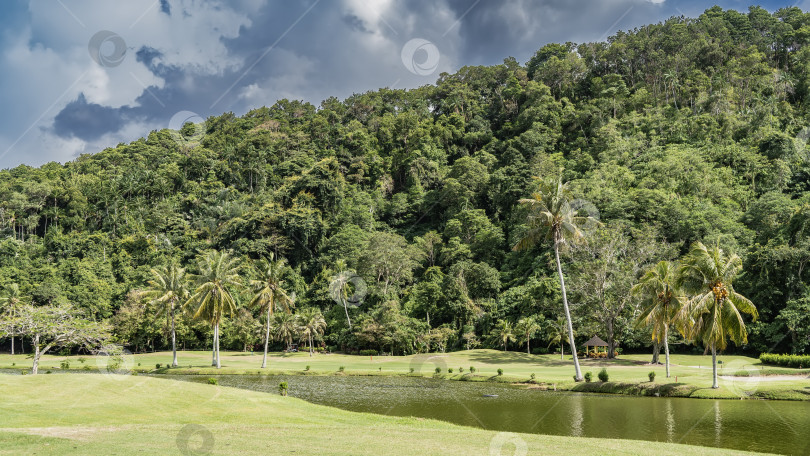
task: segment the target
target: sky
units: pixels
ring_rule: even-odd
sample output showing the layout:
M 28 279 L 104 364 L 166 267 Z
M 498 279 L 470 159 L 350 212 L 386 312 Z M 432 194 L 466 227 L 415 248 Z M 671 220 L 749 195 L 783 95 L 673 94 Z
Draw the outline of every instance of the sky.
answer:
M 341 98 L 383 87 L 411 88 L 434 83 L 441 72 L 453 72 L 466 65 L 493 65 L 511 56 L 524 64 L 540 46 L 552 42 L 583 42 L 604 40 L 614 33 L 681 15 L 696 17 L 713 3 L 685 0 L 349 0 L 132 0 L 117 2 L 106 0 L 4 0 L 0 5 L 0 161 L 0 169 L 25 165 L 38 166 L 51 161 L 63 163 L 82 154 L 133 141 L 156 129 L 180 127 L 185 121 L 197 121 L 230 111 L 238 115 L 284 98 L 305 100 L 316 105 L 329 96 Z M 797 2 L 758 2 L 767 10 L 796 5 L 807 11 L 810 0 Z M 719 6 L 747 11 L 747 1 L 719 0 Z

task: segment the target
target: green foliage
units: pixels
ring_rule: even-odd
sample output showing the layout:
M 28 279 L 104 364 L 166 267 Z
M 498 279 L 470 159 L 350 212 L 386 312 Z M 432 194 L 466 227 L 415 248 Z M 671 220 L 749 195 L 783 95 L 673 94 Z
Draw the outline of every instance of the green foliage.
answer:
M 212 377 L 207 379 L 207 383 L 210 385 L 218 385 L 218 379 Z
M 654 382 L 656 375 L 657 374 L 653 371 L 651 371 L 648 373 L 648 377 L 650 382 Z
M 762 353 L 759 358 L 762 363 L 794 368 L 801 368 L 810 367 L 810 355 L 792 355 L 784 354 L 780 355 L 778 354 Z
M 598 376 L 599 380 L 602 382 L 608 382 L 609 380 L 609 376 L 607 371 L 605 367 L 599 371 Z
M 589 371 L 584 374 L 584 378 L 585 382 L 590 383 L 592 380 L 592 372 Z
M 502 368 L 498 368 L 497 370 L 497 374 L 498 376 L 502 376 L 504 371 L 503 370 Z

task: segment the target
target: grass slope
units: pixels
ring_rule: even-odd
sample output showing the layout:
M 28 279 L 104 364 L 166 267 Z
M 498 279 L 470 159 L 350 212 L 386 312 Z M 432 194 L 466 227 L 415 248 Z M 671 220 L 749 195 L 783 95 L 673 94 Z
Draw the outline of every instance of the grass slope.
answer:
M 749 397 L 773 399 L 810 400 L 810 370 L 782 368 L 776 369 L 761 364 L 758 359 L 741 356 L 721 356 L 722 365 L 719 369 L 721 389 L 711 390 L 711 356 L 672 355 L 671 378 L 666 379 L 664 365 L 648 365 L 650 355 L 625 355 L 615 360 L 581 359 L 583 372 L 592 372 L 594 380 L 604 366 L 610 374 L 610 383 L 575 384 L 572 379 L 573 367 L 571 359 L 560 360 L 559 355 L 531 355 L 519 352 L 482 349 L 439 354 L 404 356 L 358 356 L 334 354 L 317 354 L 311 358 L 307 353 L 273 353 L 265 370 L 259 369 L 262 353 L 222 352 L 223 369 L 218 370 L 210 366 L 211 352 L 179 352 L 180 369 L 160 369 L 160 373 L 215 374 L 337 374 L 340 366 L 345 368 L 343 375 L 413 375 L 432 376 L 436 367 L 441 368 L 443 377 L 455 380 L 525 382 L 535 373 L 536 382 L 561 389 L 627 394 L 641 394 L 709 398 L 745 398 Z M 135 355 L 128 361 L 128 367 L 143 372 L 154 371 L 157 363 L 165 366 L 172 361 L 170 351 Z M 84 364 L 76 357 L 44 356 L 40 372 L 58 369 L 62 360 L 69 359 L 71 369 L 98 369 L 97 359 L 86 355 Z M 30 368 L 30 360 L 23 355 L 0 355 L 0 367 Z M 650 371 L 656 372 L 656 382 L 650 383 L 647 377 Z M 469 375 L 470 365 L 476 368 L 476 375 Z M 503 369 L 504 376 L 496 376 L 499 368 Z M 766 374 L 781 374 L 778 378 Z M 450 367 L 455 371 L 451 374 L 447 372 Z
M 715 455 L 752 454 L 732 451 L 664 443 L 519 434 L 504 436 L 494 432 L 462 427 L 431 420 L 382 416 L 349 412 L 316 405 L 292 398 L 231 388 L 138 376 L 65 374 L 61 375 L 17 376 L 0 375 L 0 454 L 85 454 L 90 455 L 181 454 L 180 448 L 185 445 L 194 450 L 206 443 L 213 454 L 265 454 L 374 455 L 392 454 L 447 455 L 487 454 L 499 440 L 515 439 L 525 444 L 529 454 Z M 505 454 L 511 454 L 514 446 L 508 444 L 503 447 Z M 187 425 L 197 426 L 202 432 L 194 434 Z

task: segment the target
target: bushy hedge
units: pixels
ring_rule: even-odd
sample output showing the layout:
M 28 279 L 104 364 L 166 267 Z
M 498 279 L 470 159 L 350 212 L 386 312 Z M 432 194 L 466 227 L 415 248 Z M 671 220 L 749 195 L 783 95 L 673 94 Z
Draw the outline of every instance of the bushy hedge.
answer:
M 760 355 L 760 361 L 764 364 L 776 365 L 794 368 L 799 368 L 810 367 L 810 355 L 800 355 L 774 354 L 764 353 Z
M 364 349 L 366 350 L 361 350 L 359 351 L 359 355 L 364 356 L 374 356 L 378 355 L 378 351 L 373 349 Z

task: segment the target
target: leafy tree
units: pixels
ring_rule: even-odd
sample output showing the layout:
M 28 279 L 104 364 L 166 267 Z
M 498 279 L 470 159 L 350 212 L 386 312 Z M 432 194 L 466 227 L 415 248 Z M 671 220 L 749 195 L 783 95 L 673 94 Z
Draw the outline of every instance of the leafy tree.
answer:
M 683 319 L 687 336 L 690 340 L 701 343 L 712 352 L 713 374 L 713 388 L 719 388 L 717 380 L 716 351 L 725 349 L 729 338 L 737 345 L 747 343 L 747 330 L 742 314 L 749 314 L 755 321 L 759 312 L 750 300 L 734 290 L 733 281 L 742 270 L 742 259 L 735 254 L 727 255 L 718 244 L 710 248 L 697 241 L 691 248 L 678 270 L 678 277 L 675 283 L 676 287 L 681 288 L 690 298 L 688 304 L 682 308 L 678 318 Z
M 554 323 L 549 326 L 549 345 L 559 343 L 561 351 L 561 360 L 564 360 L 564 342 L 568 342 L 568 327 L 566 319 L 561 317 L 557 319 Z
M 300 333 L 301 337 L 306 338 L 308 342 L 309 354 L 313 357 L 313 340 L 318 339 L 323 335 L 326 328 L 326 322 L 320 310 L 313 308 L 302 309 L 298 314 L 300 329 Z
M 219 328 L 224 317 L 235 314 L 237 305 L 234 295 L 242 284 L 242 280 L 239 275 L 241 268 L 239 260 L 228 253 L 214 250 L 202 255 L 197 258 L 198 273 L 191 276 L 196 285 L 185 305 L 192 311 L 193 317 L 207 321 L 213 328 L 214 332 L 213 337 L 212 364 L 220 369 L 221 365 L 219 353 Z
M 531 339 L 541 330 L 541 325 L 536 316 L 528 316 L 530 317 L 525 317 L 519 320 L 515 328 L 515 330 L 519 335 L 518 339 L 526 343 L 527 350 L 527 354 L 531 354 L 530 344 Z
M 19 313 L 23 302 L 26 298 L 22 296 L 18 284 L 12 283 L 0 298 L 0 314 L 3 318 L 13 322 Z M 8 330 L 11 340 L 11 354 L 15 355 L 15 340 L 16 332 L 13 323 L 11 323 Z
M 152 278 L 147 283 L 147 288 L 139 293 L 139 297 L 147 300 L 158 307 L 158 314 L 165 314 L 170 321 L 172 352 L 173 356 L 172 367 L 178 367 L 176 343 L 176 335 L 175 312 L 176 305 L 187 302 L 189 296 L 184 269 L 173 263 L 158 269 L 154 268 L 150 271 Z
M 290 314 L 293 304 L 293 298 L 287 294 L 283 277 L 282 277 L 287 267 L 284 257 L 274 261 L 272 253 L 269 260 L 261 260 L 256 268 L 259 279 L 250 280 L 250 285 L 254 294 L 249 306 L 257 308 L 262 312 L 266 312 L 266 321 L 264 343 L 264 350 L 261 368 L 266 368 L 271 322 L 276 308 L 280 307 Z
M 541 181 L 538 190 L 529 198 L 520 200 L 521 204 L 527 207 L 528 213 L 527 220 L 528 230 L 515 246 L 513 250 L 526 250 L 530 247 L 541 242 L 550 242 L 554 250 L 557 270 L 562 292 L 564 313 L 568 328 L 568 339 L 570 343 L 574 362 L 576 380 L 581 381 L 582 377 L 574 341 L 573 329 L 559 253 L 560 249 L 570 242 L 576 242 L 585 237 L 581 227 L 588 223 L 597 223 L 589 216 L 581 216 L 571 205 L 571 194 L 561 175 L 557 178 Z
M 516 338 L 513 324 L 507 320 L 499 320 L 496 324 L 492 331 L 492 338 L 498 341 L 502 346 L 505 352 L 509 341 L 514 341 Z

